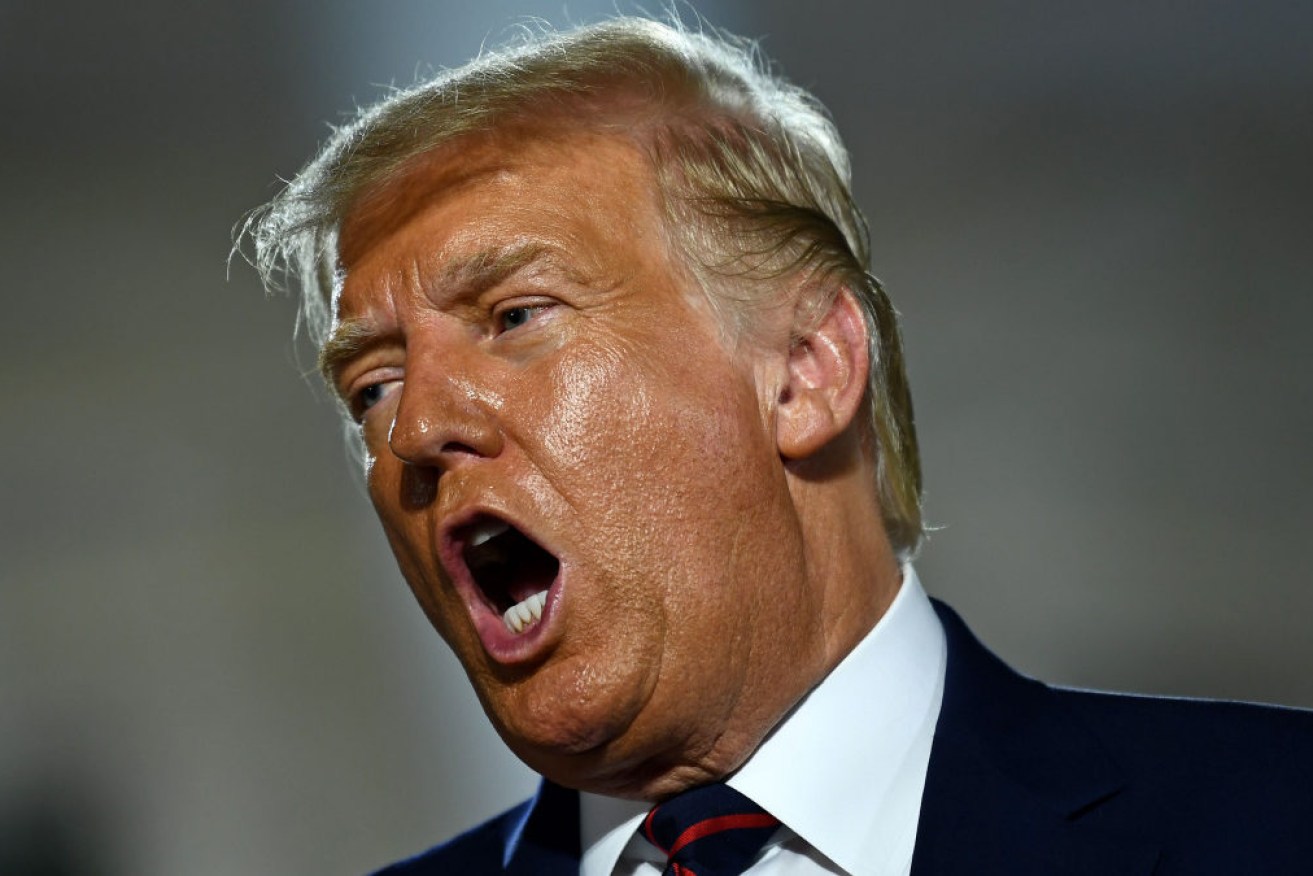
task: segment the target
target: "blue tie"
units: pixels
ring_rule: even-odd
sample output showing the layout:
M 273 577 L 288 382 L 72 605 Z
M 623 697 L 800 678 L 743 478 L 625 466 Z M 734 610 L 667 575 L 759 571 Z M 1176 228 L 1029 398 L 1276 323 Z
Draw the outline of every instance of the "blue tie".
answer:
M 641 826 L 642 834 L 666 855 L 669 860 L 662 876 L 739 876 L 751 863 L 781 822 L 729 786 L 717 783 L 694 788 L 678 795 L 652 809 Z

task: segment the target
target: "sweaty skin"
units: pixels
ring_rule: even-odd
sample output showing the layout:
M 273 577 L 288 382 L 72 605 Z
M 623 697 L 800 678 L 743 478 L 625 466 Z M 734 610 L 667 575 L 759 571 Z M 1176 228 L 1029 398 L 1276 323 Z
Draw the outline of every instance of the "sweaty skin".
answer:
M 499 734 L 528 765 L 563 785 L 653 800 L 735 769 L 779 720 L 880 617 L 899 583 L 872 495 L 871 469 L 852 425 L 840 421 L 819 459 L 789 460 L 781 450 L 779 406 L 808 371 L 792 368 L 788 319 L 751 340 L 729 336 L 670 250 L 652 173 L 641 153 L 620 137 L 581 133 L 557 136 L 468 138 L 435 150 L 354 208 L 340 235 L 345 280 L 333 304 L 341 344 L 332 359 L 334 383 L 362 423 L 369 493 L 406 580 L 432 623 L 460 658 Z M 510 522 L 560 559 L 544 619 L 521 637 L 498 630 L 458 568 L 452 537 L 481 514 Z

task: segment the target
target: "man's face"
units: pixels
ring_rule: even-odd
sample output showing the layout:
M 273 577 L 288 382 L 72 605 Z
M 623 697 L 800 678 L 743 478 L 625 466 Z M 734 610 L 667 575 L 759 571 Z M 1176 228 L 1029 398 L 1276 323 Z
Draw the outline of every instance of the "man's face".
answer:
M 671 254 L 650 169 L 637 151 L 619 138 L 581 134 L 564 137 L 489 138 L 443 147 L 354 210 L 342 232 L 343 286 L 334 303 L 338 340 L 328 347 L 335 383 L 362 424 L 369 492 L 401 569 L 432 623 L 459 656 L 499 733 L 528 764 L 560 782 L 600 791 L 650 797 L 734 767 L 809 685 L 817 669 L 821 605 L 808 582 L 798 519 L 774 437 L 774 416 L 787 350 L 729 338 Z

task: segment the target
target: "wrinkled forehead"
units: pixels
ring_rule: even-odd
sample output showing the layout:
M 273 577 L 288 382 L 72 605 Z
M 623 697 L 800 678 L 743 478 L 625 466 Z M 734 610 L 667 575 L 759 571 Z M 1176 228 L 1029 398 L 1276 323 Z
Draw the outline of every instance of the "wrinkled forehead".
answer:
M 359 262 L 363 255 L 383 239 L 405 225 L 424 209 L 443 197 L 451 196 L 506 167 L 513 159 L 512 151 L 501 146 L 493 135 L 482 134 L 465 136 L 428 150 L 405 161 L 384 179 L 364 189 L 350 204 L 340 224 L 337 243 L 339 268 L 343 273 Z
M 604 198 L 608 184 L 637 209 L 652 207 L 661 210 L 658 178 L 645 153 L 630 134 L 614 123 L 556 114 L 525 121 L 508 120 L 489 130 L 466 133 L 409 158 L 380 181 L 365 187 L 347 206 L 337 232 L 337 258 L 339 269 L 348 270 L 374 245 L 441 200 L 454 197 L 477 186 L 510 181 L 527 166 L 545 183 L 573 177 L 579 197 Z M 544 179 L 544 171 L 555 179 Z
M 469 128 L 456 126 L 456 130 L 433 145 L 405 158 L 373 180 L 366 181 L 354 196 L 349 196 L 338 229 L 338 261 L 345 266 L 383 230 L 401 224 L 437 197 L 515 160 L 537 152 L 595 148 L 599 142 L 608 140 L 629 146 L 635 157 L 644 156 L 649 170 L 648 184 L 654 194 L 659 186 L 646 142 L 669 108 L 626 83 L 600 82 L 597 91 L 585 95 L 545 92 L 535 106 L 522 104 L 493 111 Z
M 518 254 L 548 255 L 539 264 L 554 264 L 559 271 L 591 286 L 619 282 L 627 275 L 663 273 L 687 288 L 692 282 L 672 248 L 661 197 L 649 159 L 625 136 L 592 130 L 568 131 L 550 128 L 462 137 L 413 158 L 355 202 L 341 226 L 338 249 L 338 279 L 331 304 L 334 318 L 360 314 L 382 289 L 410 287 L 457 288 L 464 265 L 482 276 Z

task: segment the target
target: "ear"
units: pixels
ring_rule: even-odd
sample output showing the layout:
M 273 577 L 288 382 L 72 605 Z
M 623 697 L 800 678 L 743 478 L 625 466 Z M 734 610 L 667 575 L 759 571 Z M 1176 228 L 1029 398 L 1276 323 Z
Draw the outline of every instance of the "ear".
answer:
M 786 385 L 782 388 L 777 410 L 777 445 L 784 459 L 801 459 L 814 455 L 849 427 L 857 413 L 865 393 L 869 370 L 868 331 L 859 306 L 852 292 L 843 287 L 818 322 L 798 327 L 788 354 Z M 806 309 L 799 307 L 797 318 L 804 318 Z

